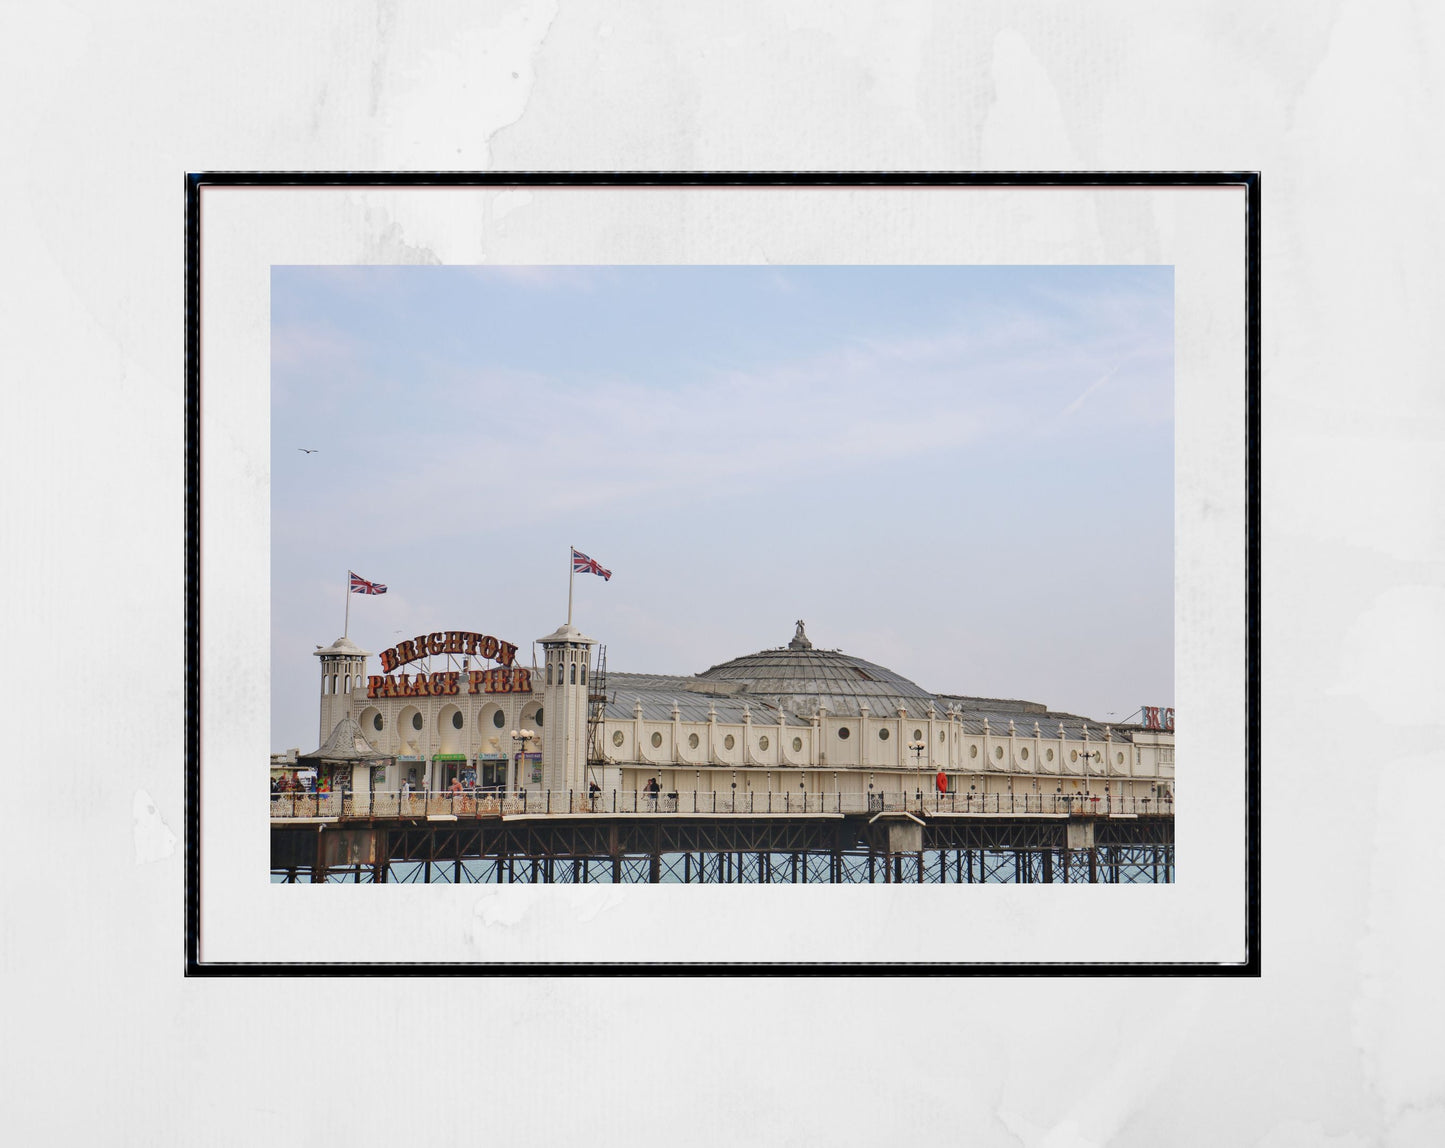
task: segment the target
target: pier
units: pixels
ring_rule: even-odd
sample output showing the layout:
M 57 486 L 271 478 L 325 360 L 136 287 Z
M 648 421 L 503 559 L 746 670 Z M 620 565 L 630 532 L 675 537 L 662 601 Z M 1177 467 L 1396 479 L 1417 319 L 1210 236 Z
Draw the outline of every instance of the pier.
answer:
M 1168 883 L 1174 879 L 1174 803 L 1103 795 L 929 794 L 920 787 L 911 792 L 821 794 L 611 791 L 592 793 L 569 791 L 276 794 L 271 798 L 271 870 L 274 881 L 298 882 L 410 883 L 914 883 Z

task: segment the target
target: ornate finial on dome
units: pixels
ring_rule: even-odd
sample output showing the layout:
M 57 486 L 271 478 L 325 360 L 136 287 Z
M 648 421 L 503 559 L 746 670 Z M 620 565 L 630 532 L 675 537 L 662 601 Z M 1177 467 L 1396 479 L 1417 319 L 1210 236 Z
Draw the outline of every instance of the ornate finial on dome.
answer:
M 804 630 L 804 621 L 799 619 L 796 623 L 796 630 L 793 638 L 788 645 L 788 649 L 801 650 L 814 648 L 811 642 L 807 637 Z

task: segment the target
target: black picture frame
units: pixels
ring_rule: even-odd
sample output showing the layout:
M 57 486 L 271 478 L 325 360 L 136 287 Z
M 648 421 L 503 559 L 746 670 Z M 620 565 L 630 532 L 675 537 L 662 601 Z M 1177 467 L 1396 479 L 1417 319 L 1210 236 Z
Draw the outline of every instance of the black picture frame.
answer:
M 185 419 L 185 801 L 184 967 L 186 976 L 347 976 L 404 975 L 485 976 L 701 975 L 928 976 L 1260 976 L 1262 972 L 1260 611 L 1261 181 L 1260 172 L 926 172 L 710 172 L 285 173 L 223 172 L 189 173 L 185 178 Z M 465 963 L 230 963 L 201 961 L 200 862 L 201 601 L 200 556 L 205 533 L 201 515 L 201 362 L 200 323 L 202 190 L 222 187 L 353 188 L 494 188 L 523 186 L 579 188 L 676 187 L 741 188 L 770 187 L 972 187 L 1011 188 L 1238 187 L 1244 193 L 1245 245 L 1239 265 L 1245 280 L 1245 394 L 1246 550 L 1245 562 L 1246 698 L 1245 822 L 1244 827 L 1246 960 L 1235 964 L 1046 962 L 1018 964 L 972 962 L 782 963 L 656 963 L 652 962 L 475 964 Z

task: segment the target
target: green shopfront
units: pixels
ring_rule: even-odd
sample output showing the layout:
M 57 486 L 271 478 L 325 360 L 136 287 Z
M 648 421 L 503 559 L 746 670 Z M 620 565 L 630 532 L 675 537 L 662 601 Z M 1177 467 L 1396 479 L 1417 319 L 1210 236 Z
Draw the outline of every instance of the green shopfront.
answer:
M 474 788 L 476 783 L 476 770 L 465 754 L 446 753 L 433 755 L 435 786 L 436 790 L 447 791 L 455 780 L 465 788 Z

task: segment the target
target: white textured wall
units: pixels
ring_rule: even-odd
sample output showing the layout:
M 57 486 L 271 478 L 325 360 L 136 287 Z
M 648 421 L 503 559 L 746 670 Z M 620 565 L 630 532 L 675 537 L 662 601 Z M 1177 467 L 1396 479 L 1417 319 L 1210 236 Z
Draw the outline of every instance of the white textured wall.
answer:
M 718 1144 L 809 1142 L 816 1124 L 857 1140 L 1004 1145 L 1409 1145 L 1445 1142 L 1445 990 L 1436 972 L 1442 929 L 1435 788 L 1442 774 L 1440 631 L 1445 630 L 1440 185 L 1445 8 L 1387 0 L 1277 3 L 801 3 L 666 4 L 76 3 L 6 7 L 0 39 L 0 190 L 6 256 L 0 282 L 6 409 L 0 479 L 5 538 L 6 694 L 22 715 L 9 743 L 11 772 L 70 810 L 60 859 L 52 821 L 11 821 L 0 932 L 0 968 L 13 992 L 0 1049 L 5 1128 L 18 1143 L 389 1143 L 475 1139 L 481 1118 L 499 1142 L 615 1141 L 600 1114 L 646 1107 L 629 1140 Z M 185 169 L 369 169 L 1260 168 L 1265 174 L 1265 979 L 874 986 L 857 980 L 462 984 L 426 993 L 415 984 L 181 980 L 181 193 Z M 372 1103 L 309 1087 L 285 1050 L 310 1047 L 324 1002 L 326 1049 L 438 1048 L 457 1079 L 486 1080 L 467 1102 L 385 1103 L 363 1058 L 353 1073 Z M 1143 228 L 1124 206 L 1067 224 L 1150 258 L 1174 227 L 1167 211 Z M 865 915 L 866 929 L 904 935 L 936 890 L 913 890 Z M 114 675 L 82 720 L 62 683 L 76 660 Z M 477 898 L 470 939 L 518 928 L 522 910 L 497 896 Z M 105 744 L 53 771 L 54 735 L 78 724 L 106 730 Z M 403 262 L 427 256 L 411 235 L 375 226 L 368 254 Z M 875 1050 L 897 1047 L 902 1022 L 906 1087 L 880 1086 Z M 1090 1003 L 1083 1043 L 1061 1046 L 1066 1004 Z M 680 1013 L 710 1069 L 675 1054 Z M 241 497 L 223 512 L 263 530 L 265 514 Z M 265 683 L 236 680 L 235 705 L 264 704 Z M 794 1077 L 727 1069 L 765 1054 Z M 911 1029 L 900 1007 L 866 1007 L 888 999 L 926 1001 Z M 266 616 L 263 586 L 236 607 Z M 599 911 L 568 900 L 555 916 Z

